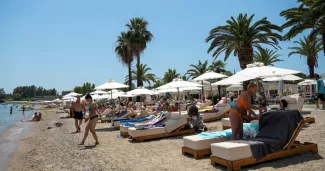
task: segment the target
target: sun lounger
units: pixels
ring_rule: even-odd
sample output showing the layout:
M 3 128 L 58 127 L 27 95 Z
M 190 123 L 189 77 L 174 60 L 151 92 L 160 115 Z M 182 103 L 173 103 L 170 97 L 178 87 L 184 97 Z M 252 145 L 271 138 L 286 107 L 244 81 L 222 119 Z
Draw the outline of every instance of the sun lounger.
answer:
M 114 119 L 114 120 L 117 119 L 124 119 L 129 117 L 134 116 L 137 114 L 135 113 L 130 110 L 128 110 L 127 113 L 121 116 L 117 116 L 105 117 L 101 117 L 101 123 L 110 122 Z
M 212 154 L 210 158 L 212 165 L 219 164 L 227 167 L 228 170 L 235 171 L 240 170 L 242 166 L 250 165 L 259 163 L 288 156 L 293 155 L 309 152 L 318 152 L 317 144 L 311 143 L 301 143 L 295 140 L 305 123 L 305 120 L 301 120 L 297 125 L 298 119 L 299 118 L 295 117 L 288 116 L 288 118 L 282 119 L 279 124 L 283 125 L 282 127 L 275 122 L 269 120 L 266 122 L 261 121 L 260 125 L 262 124 L 260 131 L 256 138 L 249 141 L 236 141 L 216 143 L 212 144 L 211 147 Z M 280 129 L 286 132 L 284 133 L 280 131 Z M 272 135 L 272 139 L 266 137 L 271 136 Z M 299 114 L 301 119 L 303 117 Z
M 225 106 L 215 106 L 214 108 L 218 110 L 218 112 L 208 113 L 201 113 L 201 116 L 204 122 L 214 121 L 216 120 L 220 120 L 223 116 L 224 114 L 228 113 L 229 109 L 230 111 L 230 105 L 228 104 L 223 105 Z
M 165 126 L 163 127 L 159 127 L 144 129 L 138 130 L 134 127 L 130 128 L 128 128 L 128 132 L 129 136 L 131 136 L 133 140 L 138 141 L 148 140 L 153 139 L 167 137 L 180 135 L 194 133 L 194 128 L 188 128 L 188 123 L 187 118 L 188 117 L 184 116 L 171 115 L 169 119 L 167 119 L 163 122 Z
M 231 136 L 232 132 L 231 129 L 227 129 L 229 130 L 214 132 L 206 132 L 196 135 L 189 136 L 185 136 L 183 139 L 183 143 L 182 152 L 183 155 L 188 154 L 192 155 L 195 159 L 200 159 L 206 156 L 211 154 L 211 144 L 219 142 L 223 142 L 229 140 Z M 253 124 L 245 123 L 244 126 L 244 130 L 245 136 L 255 136 L 258 130 L 258 124 Z M 201 134 L 208 134 L 203 136 Z M 213 134 L 210 137 L 209 134 Z
M 151 117 L 144 117 L 146 118 L 142 118 L 133 120 L 126 120 L 118 121 L 116 124 L 114 121 L 114 125 L 119 125 L 119 128 L 121 137 L 126 138 L 129 136 L 128 133 L 128 128 L 132 127 L 134 126 L 130 126 L 122 125 L 128 122 L 130 122 L 134 124 L 144 123 L 148 123 L 149 122 L 153 119 L 154 119 L 153 117 L 149 118 Z

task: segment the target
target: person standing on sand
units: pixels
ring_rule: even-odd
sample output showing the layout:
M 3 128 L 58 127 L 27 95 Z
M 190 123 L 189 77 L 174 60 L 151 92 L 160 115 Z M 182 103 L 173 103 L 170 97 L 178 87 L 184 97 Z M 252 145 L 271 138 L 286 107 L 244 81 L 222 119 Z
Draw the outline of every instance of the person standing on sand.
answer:
M 82 123 L 83 115 L 83 111 L 85 107 L 84 106 L 83 102 L 80 101 L 80 96 L 77 96 L 77 100 L 74 102 L 73 102 L 71 107 L 73 116 L 74 116 L 75 121 L 76 133 L 80 132 L 80 127 Z
M 96 132 L 95 133 L 95 128 L 97 124 L 99 117 L 97 113 L 97 107 L 95 103 L 94 103 L 90 94 L 88 93 L 85 97 L 86 100 L 89 104 L 88 109 L 89 113 L 89 117 L 85 119 L 85 122 L 86 124 L 89 119 L 89 123 L 86 125 L 85 129 L 85 133 L 83 138 L 80 144 L 78 145 L 84 145 L 84 143 L 88 135 L 89 131 L 91 132 L 96 142 L 95 141 L 95 145 L 99 145 L 99 143 Z
M 322 110 L 325 110 L 325 97 L 324 82 L 322 78 L 320 78 L 318 74 L 315 74 L 315 80 L 317 81 L 316 84 L 316 109 L 317 109 L 321 108 L 319 106 L 319 101 L 318 103 L 319 99 L 323 105 L 322 108 Z

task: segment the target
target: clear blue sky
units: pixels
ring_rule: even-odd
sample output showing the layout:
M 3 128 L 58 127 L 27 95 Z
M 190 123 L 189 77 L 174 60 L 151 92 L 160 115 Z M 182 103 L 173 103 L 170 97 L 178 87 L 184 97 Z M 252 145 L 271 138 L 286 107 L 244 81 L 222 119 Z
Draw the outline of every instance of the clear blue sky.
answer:
M 150 23 L 149 30 L 154 34 L 154 39 L 148 46 L 141 59 L 143 63 L 148 64 L 156 76 L 161 77 L 168 68 L 176 68 L 179 73 L 183 74 L 189 69 L 189 65 L 195 63 L 199 60 L 214 60 L 206 51 L 209 45 L 204 41 L 211 29 L 217 26 L 225 24 L 226 20 L 241 13 L 255 14 L 255 19 L 266 17 L 275 24 L 282 24 L 285 20 L 279 16 L 280 11 L 296 6 L 296 0 L 234 0 L 230 1 L 212 0 L 199 1 L 189 0 L 122 0 L 118 1 L 102 0 L 87 1 L 83 0 L 1 0 L 0 5 L 0 59 L 1 63 L 0 72 L 2 76 L 0 83 L 7 93 L 12 93 L 13 88 L 22 85 L 35 85 L 47 88 L 55 88 L 60 91 L 73 89 L 74 86 L 79 85 L 87 81 L 99 85 L 110 79 L 123 82 L 128 69 L 122 66 L 117 59 L 114 51 L 115 41 L 120 32 L 126 30 L 125 25 L 131 17 L 143 17 Z M 306 59 L 298 56 L 287 57 L 289 52 L 287 48 L 292 46 L 292 42 L 281 42 L 282 50 L 279 51 L 285 61 L 276 64 L 276 66 L 307 72 Z M 231 56 L 227 62 L 227 69 L 239 71 L 240 69 L 237 57 Z M 324 64 L 324 56 L 321 52 L 319 63 Z M 316 72 L 325 73 L 325 68 L 316 68 Z

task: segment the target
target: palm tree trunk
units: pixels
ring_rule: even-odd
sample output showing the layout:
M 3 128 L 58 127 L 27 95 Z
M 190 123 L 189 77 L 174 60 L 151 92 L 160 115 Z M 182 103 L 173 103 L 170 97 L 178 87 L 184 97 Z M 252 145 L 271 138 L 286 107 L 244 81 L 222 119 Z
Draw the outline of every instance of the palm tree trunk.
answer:
M 140 55 L 138 55 L 137 58 L 137 87 L 140 87 L 141 85 L 140 70 Z
M 314 77 L 314 65 L 309 65 L 309 75 L 310 73 L 309 77 L 313 79 Z
M 218 85 L 218 93 L 220 97 L 221 95 L 221 87 L 222 86 Z M 220 73 L 220 69 L 218 68 L 216 69 L 217 73 Z M 219 78 L 218 81 L 220 80 Z
M 248 47 L 240 49 L 238 53 L 239 61 L 241 69 L 245 69 L 247 64 L 253 63 L 253 48 L 251 47 Z M 246 91 L 250 81 L 244 81 L 243 84 L 243 90 Z
M 325 55 L 325 22 L 323 22 L 322 25 L 322 39 L 323 47 L 324 57 Z
M 132 89 L 132 73 L 131 66 L 131 62 L 129 61 L 128 67 L 129 81 L 129 91 L 133 90 Z

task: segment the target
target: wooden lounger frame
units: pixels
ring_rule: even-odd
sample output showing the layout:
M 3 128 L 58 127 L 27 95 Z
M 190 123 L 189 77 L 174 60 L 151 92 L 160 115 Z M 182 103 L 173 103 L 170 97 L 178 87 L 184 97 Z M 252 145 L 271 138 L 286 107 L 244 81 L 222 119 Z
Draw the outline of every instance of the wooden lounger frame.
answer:
M 124 132 L 120 131 L 120 136 L 122 136 L 124 138 L 128 138 L 129 136 L 128 132 Z
M 303 144 L 298 141 L 295 141 L 295 140 L 302 128 L 306 122 L 305 121 L 309 122 L 308 123 L 312 120 L 311 117 L 309 117 L 299 123 L 299 124 L 293 135 L 288 143 L 281 151 L 269 154 L 258 161 L 256 161 L 254 157 L 247 158 L 234 161 L 230 161 L 225 159 L 219 158 L 212 155 L 210 157 L 212 166 L 213 165 L 218 164 L 225 166 L 226 166 L 228 171 L 239 171 L 243 165 L 244 166 L 245 166 L 259 163 L 267 161 L 281 158 L 293 155 L 309 152 L 318 152 L 318 149 L 317 144 L 307 142 L 303 143 Z
M 182 153 L 183 155 L 188 154 L 192 155 L 195 159 L 201 159 L 205 157 L 206 156 L 211 154 L 211 148 L 200 150 L 196 150 L 186 147 L 183 146 L 182 149 Z
M 148 135 L 146 136 L 132 137 L 132 139 L 138 142 L 141 141 L 155 139 L 169 137 L 181 135 L 187 134 L 191 134 L 195 132 L 195 129 L 194 128 L 186 129 L 185 130 L 185 126 L 188 124 L 186 122 L 186 124 L 180 127 L 174 131 L 172 132 L 163 133 L 159 134 Z
M 211 154 L 211 148 L 200 150 L 196 150 L 186 147 L 183 146 L 182 149 L 182 153 L 183 155 L 188 154 L 192 155 L 195 159 L 201 159 L 205 157 L 206 156 Z M 304 119 L 304 123 L 315 123 L 315 118 L 313 117 L 307 117 Z M 225 128 L 227 129 L 231 128 L 230 126 L 229 128 Z

